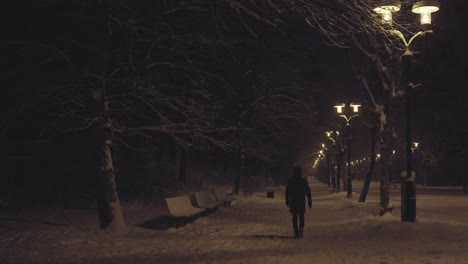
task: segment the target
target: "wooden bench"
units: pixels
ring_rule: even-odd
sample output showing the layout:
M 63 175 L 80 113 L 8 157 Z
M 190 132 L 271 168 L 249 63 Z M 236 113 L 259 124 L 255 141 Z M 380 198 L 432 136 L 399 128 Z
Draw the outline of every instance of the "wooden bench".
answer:
M 234 205 L 236 203 L 236 199 L 234 197 L 230 196 L 229 196 L 220 188 L 218 187 L 213 189 L 213 192 L 217 201 L 222 203 L 224 207 L 226 207 Z
M 218 206 L 222 205 L 223 203 L 222 201 L 218 201 L 214 196 L 213 192 L 208 190 L 204 190 L 204 191 L 195 192 L 194 195 L 196 202 L 198 207 L 207 209 L 211 211 L 212 210 L 216 210 Z
M 205 209 L 192 206 L 192 204 L 189 195 L 182 195 L 184 196 L 179 196 L 168 198 L 165 199 L 167 205 L 169 210 L 170 215 L 174 217 L 182 217 L 189 218 L 198 216 L 205 212 Z

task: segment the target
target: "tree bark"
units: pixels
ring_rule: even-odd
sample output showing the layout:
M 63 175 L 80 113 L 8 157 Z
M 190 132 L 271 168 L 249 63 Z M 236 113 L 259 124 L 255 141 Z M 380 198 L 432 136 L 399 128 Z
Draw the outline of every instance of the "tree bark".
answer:
M 104 54 L 97 70 L 101 72 L 103 79 L 101 84 L 96 87 L 91 87 L 89 90 L 91 98 L 92 110 L 97 122 L 97 143 L 99 147 L 99 151 L 98 155 L 100 169 L 99 171 L 96 192 L 100 228 L 105 231 L 115 234 L 124 234 L 128 232 L 127 226 L 123 216 L 117 190 L 112 155 L 112 147 L 113 127 L 106 95 L 106 77 L 109 70 L 109 52 L 111 31 L 109 26 L 110 16 L 110 8 L 107 0 L 97 1 L 98 17 L 98 25 L 103 31 L 101 48 Z
M 186 173 L 186 166 L 187 168 L 186 161 L 187 157 L 186 156 L 186 151 L 184 148 L 180 147 L 176 147 L 176 166 L 177 180 L 182 183 L 185 184 L 187 180 Z
M 241 153 L 238 153 L 238 157 L 237 168 L 235 175 L 233 187 L 232 193 L 236 195 L 238 195 L 240 190 L 240 182 L 242 167 L 242 160 Z
M 391 212 L 393 209 L 389 203 L 390 199 L 390 185 L 389 181 L 390 173 L 390 160 L 392 149 L 391 147 L 392 133 L 391 129 L 386 125 L 385 125 L 381 134 L 381 143 L 380 154 L 381 172 L 379 176 L 380 182 L 380 214 L 381 216 L 388 212 Z
M 337 190 L 340 191 L 340 186 L 342 175 L 342 163 L 343 153 L 341 143 L 341 141 L 338 146 L 337 164 L 337 174 L 336 178 Z
M 376 158 L 375 147 L 376 149 L 376 132 L 377 128 L 376 127 L 372 127 L 371 132 L 371 151 L 370 164 L 368 172 L 367 172 L 363 187 L 359 198 L 359 202 L 365 202 L 373 175 L 375 166 Z
M 237 164 L 237 169 L 235 175 L 232 193 L 236 195 L 238 195 L 240 191 L 240 181 L 243 167 L 244 163 L 245 153 L 244 144 L 242 136 L 239 136 L 239 144 L 237 156 L 238 161 Z
M 99 158 L 100 160 L 100 168 L 98 177 L 97 198 L 99 220 L 100 224 L 100 228 L 111 233 L 118 234 L 124 234 L 128 232 L 127 226 L 123 216 L 119 199 L 116 186 L 114 169 L 112 155 L 112 122 L 108 114 L 109 110 L 105 95 L 104 89 L 102 87 L 92 91 L 92 97 L 99 110 L 100 114 L 98 117 L 100 121 L 98 128 L 98 144 L 100 144 Z
M 111 149 L 112 143 L 112 139 L 106 139 L 102 148 L 103 162 L 99 174 L 98 201 L 98 209 L 100 225 L 100 228 L 106 231 L 117 234 L 126 234 L 128 230 L 125 220 L 124 220 L 118 195 L 116 186 Z

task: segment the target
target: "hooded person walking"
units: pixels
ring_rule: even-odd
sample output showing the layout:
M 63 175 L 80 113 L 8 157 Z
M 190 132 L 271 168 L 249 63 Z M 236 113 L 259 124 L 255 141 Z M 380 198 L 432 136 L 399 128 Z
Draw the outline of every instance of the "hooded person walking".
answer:
M 303 236 L 305 207 L 306 201 L 309 208 L 312 206 L 311 191 L 308 182 L 302 175 L 302 168 L 299 166 L 294 166 L 293 171 L 293 175 L 288 180 L 285 193 L 285 202 L 287 207 L 289 208 L 292 215 L 292 221 L 294 232 L 294 238 L 300 238 Z

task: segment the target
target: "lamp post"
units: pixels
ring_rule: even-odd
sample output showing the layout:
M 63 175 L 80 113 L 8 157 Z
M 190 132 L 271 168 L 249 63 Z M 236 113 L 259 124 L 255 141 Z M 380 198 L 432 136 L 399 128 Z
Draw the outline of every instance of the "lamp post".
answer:
M 337 187 L 338 185 L 338 189 L 339 191 L 339 186 L 338 184 L 337 186 L 337 181 L 336 160 L 336 140 L 337 139 L 333 138 L 334 131 L 326 131 L 325 133 L 328 139 L 329 139 L 332 141 L 331 156 L 331 164 L 332 170 L 331 177 L 331 181 L 333 189 L 336 189 Z M 337 134 L 335 135 L 338 135 L 338 131 L 336 131 Z
M 359 108 L 362 105 L 350 103 L 349 106 L 352 110 L 351 114 L 348 117 L 344 112 L 345 107 L 346 109 L 346 104 L 335 105 L 336 110 L 340 117 L 344 118 L 346 120 L 347 140 L 347 164 L 348 168 L 347 183 L 347 197 L 351 197 L 352 195 L 352 190 L 351 169 L 350 151 L 351 133 L 351 127 L 350 123 L 351 119 L 358 116 Z
M 416 215 L 416 201 L 415 178 L 412 171 L 412 163 L 411 156 L 412 152 L 411 117 L 411 111 L 410 90 L 412 86 L 410 83 L 409 71 L 413 54 L 410 49 L 410 47 L 416 37 L 423 36 L 427 33 L 434 32 L 427 27 L 431 24 L 431 13 L 439 11 L 439 2 L 436 0 L 424 0 L 415 3 L 412 7 L 412 12 L 420 15 L 421 30 L 416 33 L 407 41 L 403 33 L 395 28 L 387 31 L 401 39 L 405 46 L 405 52 L 401 55 L 403 66 L 403 76 L 402 80 L 405 86 L 406 96 L 406 172 L 401 181 L 401 221 L 414 222 Z M 383 0 L 372 10 L 382 16 L 382 20 L 390 25 L 392 21 L 392 13 L 400 11 L 401 6 L 401 2 L 397 0 Z

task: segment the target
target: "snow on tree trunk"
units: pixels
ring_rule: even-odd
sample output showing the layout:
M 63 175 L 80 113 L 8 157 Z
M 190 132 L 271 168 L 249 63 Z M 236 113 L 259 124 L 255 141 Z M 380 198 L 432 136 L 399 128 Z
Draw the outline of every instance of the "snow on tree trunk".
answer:
M 392 132 L 388 125 L 383 126 L 383 131 L 381 131 L 381 135 L 380 140 L 381 140 L 380 157 L 381 168 L 380 179 L 380 214 L 381 216 L 388 212 L 391 212 L 393 208 L 390 204 L 390 184 L 389 180 L 390 174 L 390 161 L 392 149 Z
M 113 166 L 112 151 L 111 153 L 112 140 L 108 137 L 104 143 L 102 151 L 104 158 L 101 166 L 98 193 L 98 209 L 100 225 L 100 228 L 111 233 L 124 234 L 128 232 L 128 229 L 122 213 L 120 202 L 118 197 Z
M 100 169 L 98 175 L 97 188 L 97 199 L 99 220 L 101 229 L 116 234 L 123 234 L 128 232 L 127 226 L 124 220 L 118 196 L 115 178 L 113 161 L 112 156 L 112 142 L 113 130 L 112 121 L 109 115 L 109 109 L 104 86 L 90 89 L 91 98 L 93 102 L 92 109 L 94 109 L 98 121 L 96 138 L 99 148 L 98 156 Z

